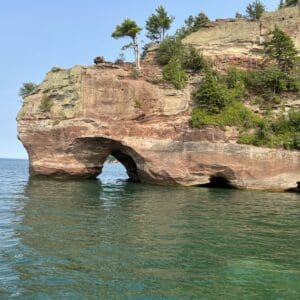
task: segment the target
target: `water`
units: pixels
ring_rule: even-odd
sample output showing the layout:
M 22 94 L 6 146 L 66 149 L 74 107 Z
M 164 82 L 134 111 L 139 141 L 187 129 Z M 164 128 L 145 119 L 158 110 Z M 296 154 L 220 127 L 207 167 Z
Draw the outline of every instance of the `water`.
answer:
M 278 194 L 216 189 L 162 187 L 124 182 L 126 176 L 120 165 L 107 165 L 102 181 L 74 181 L 28 180 L 27 162 L 19 160 L 0 160 L 0 299 L 197 299 L 300 299 L 299 242 L 299 194 Z

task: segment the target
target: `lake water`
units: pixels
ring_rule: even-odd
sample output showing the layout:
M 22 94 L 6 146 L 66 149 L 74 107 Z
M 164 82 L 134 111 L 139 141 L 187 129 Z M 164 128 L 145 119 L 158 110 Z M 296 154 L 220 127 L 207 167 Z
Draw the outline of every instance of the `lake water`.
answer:
M 300 299 L 299 206 L 300 194 L 251 192 L 222 189 L 163 187 L 125 182 L 125 172 L 119 164 L 106 165 L 102 179 L 97 181 L 73 181 L 29 180 L 27 161 L 17 160 L 0 160 L 0 299 L 175 299 Z

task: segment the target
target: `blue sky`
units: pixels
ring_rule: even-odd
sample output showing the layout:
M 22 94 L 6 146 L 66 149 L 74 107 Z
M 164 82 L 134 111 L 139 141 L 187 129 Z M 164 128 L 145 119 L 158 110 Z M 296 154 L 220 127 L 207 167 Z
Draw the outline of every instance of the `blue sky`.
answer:
M 95 56 L 102 55 L 108 60 L 114 61 L 119 53 L 124 41 L 117 41 L 111 38 L 111 33 L 117 24 L 127 17 L 134 19 L 139 25 L 143 27 L 147 18 L 159 4 L 166 7 L 170 14 L 176 17 L 174 24 L 170 33 L 183 24 L 185 18 L 203 11 L 213 20 L 217 18 L 233 17 L 237 11 L 244 12 L 249 0 L 187 0 L 183 1 L 173 0 L 150 1 L 130 0 L 125 1 L 117 0 L 104 1 L 94 0 L 45 0 L 41 1 L 33 0 L 1 0 L 0 21 L 0 152 L 1 158 L 27 158 L 26 152 L 21 144 L 17 139 L 16 122 L 16 116 L 21 104 L 21 99 L 18 95 L 18 91 L 23 82 L 31 81 L 38 83 L 42 81 L 46 73 L 54 66 L 59 66 L 65 68 L 70 67 L 76 64 L 91 65 Z M 269 10 L 273 10 L 277 7 L 279 0 L 264 0 L 265 4 Z M 142 35 L 141 40 L 147 41 Z M 131 57 L 128 53 L 127 58 Z

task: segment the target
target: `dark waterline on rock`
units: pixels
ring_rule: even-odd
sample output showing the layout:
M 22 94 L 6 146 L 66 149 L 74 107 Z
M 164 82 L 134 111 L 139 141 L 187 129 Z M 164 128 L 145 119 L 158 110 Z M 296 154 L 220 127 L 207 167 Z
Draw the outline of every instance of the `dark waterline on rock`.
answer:
M 300 292 L 299 251 L 299 194 L 254 192 L 225 189 L 162 187 L 126 182 L 127 176 L 119 163 L 106 165 L 100 181 L 87 181 L 28 180 L 28 166 L 26 160 L 0 160 L 0 299 L 299 299 Z

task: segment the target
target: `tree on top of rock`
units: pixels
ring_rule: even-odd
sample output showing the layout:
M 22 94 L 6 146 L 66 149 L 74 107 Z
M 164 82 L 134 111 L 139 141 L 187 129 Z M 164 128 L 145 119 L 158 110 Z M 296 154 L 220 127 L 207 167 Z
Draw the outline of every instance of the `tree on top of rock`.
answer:
M 37 88 L 37 84 L 30 82 L 26 82 L 28 83 L 23 83 L 23 84 L 19 91 L 19 97 L 20 95 L 23 99 L 25 98 L 30 94 Z
M 285 3 L 286 6 L 296 6 L 298 2 L 298 0 L 286 0 Z
M 132 43 L 125 45 L 122 49 L 124 50 L 130 48 L 134 49 L 135 63 L 137 68 L 140 69 L 139 44 L 138 46 L 138 35 L 141 31 L 143 29 L 139 27 L 136 23 L 136 22 L 130 19 L 126 19 L 119 25 L 117 25 L 113 33 L 112 32 L 112 37 L 116 39 L 126 37 L 128 37 L 132 39 Z
M 200 12 L 197 16 L 190 16 L 184 21 L 186 25 L 177 30 L 176 35 L 181 39 L 185 38 L 185 37 L 193 32 L 195 32 L 206 26 L 210 21 L 209 19 L 204 12 Z
M 265 11 L 265 7 L 263 3 L 259 0 L 255 0 L 247 6 L 246 11 L 247 17 L 251 20 L 255 21 L 260 19 L 262 15 Z
M 174 20 L 174 17 L 170 16 L 169 17 L 167 12 L 163 6 L 159 6 L 156 10 L 156 14 L 152 14 L 148 19 L 146 22 L 146 30 L 148 31 L 147 36 L 150 40 L 157 42 L 160 42 L 164 40 L 166 31 L 170 29 L 171 25 Z

